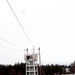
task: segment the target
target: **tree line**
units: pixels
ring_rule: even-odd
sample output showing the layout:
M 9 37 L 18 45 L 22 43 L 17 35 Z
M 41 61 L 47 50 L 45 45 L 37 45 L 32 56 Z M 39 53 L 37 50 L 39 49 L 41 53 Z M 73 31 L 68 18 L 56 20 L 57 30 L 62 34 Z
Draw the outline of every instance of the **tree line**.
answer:
M 60 74 L 61 75 L 61 74 L 66 72 L 65 69 L 67 67 L 71 68 L 70 69 L 70 72 L 75 73 L 75 62 L 71 63 L 69 66 L 65 65 L 57 65 L 59 64 L 52 65 L 54 64 L 48 65 L 50 64 L 45 65 L 41 65 L 41 67 L 38 66 L 38 69 L 40 75 L 40 68 L 41 70 L 41 75 L 51 75 Z M 0 75 L 25 75 L 26 71 L 25 66 L 26 68 L 26 64 L 24 63 L 18 63 L 14 65 L 0 65 Z

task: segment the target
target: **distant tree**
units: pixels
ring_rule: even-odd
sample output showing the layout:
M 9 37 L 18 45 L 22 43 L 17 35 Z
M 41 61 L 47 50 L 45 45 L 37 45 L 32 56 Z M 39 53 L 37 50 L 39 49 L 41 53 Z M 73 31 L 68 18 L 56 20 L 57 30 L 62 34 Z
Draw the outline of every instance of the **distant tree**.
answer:
M 74 73 L 75 73 L 75 61 L 69 65 L 70 69 L 71 72 Z
M 5 70 L 3 69 L 0 70 L 0 75 L 5 75 Z
M 0 74 L 3 75 L 13 74 L 16 75 L 16 74 L 19 75 L 25 75 L 26 73 L 26 64 L 24 63 L 17 63 L 14 65 L 0 65 Z M 48 65 L 42 65 L 41 68 L 41 75 L 45 75 L 43 74 L 50 75 L 55 75 L 56 72 L 56 74 L 60 73 L 60 74 L 66 71 L 65 70 L 64 67 L 65 69 L 65 65 L 61 65 L 55 64 L 57 65 L 50 64 L 52 65 L 46 64 Z M 71 67 L 71 71 L 74 72 L 75 68 L 74 70 L 74 67 Z M 38 65 L 38 70 L 40 73 L 40 67 Z
M 10 69 L 8 74 L 11 75 L 17 75 L 17 73 L 15 69 Z

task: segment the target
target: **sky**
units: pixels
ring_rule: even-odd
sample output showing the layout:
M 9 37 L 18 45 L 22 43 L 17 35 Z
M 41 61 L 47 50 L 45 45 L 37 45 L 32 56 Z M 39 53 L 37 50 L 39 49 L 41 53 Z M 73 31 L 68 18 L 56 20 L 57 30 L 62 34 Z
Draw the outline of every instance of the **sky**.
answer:
M 33 46 L 34 46 L 36 52 L 38 53 L 38 47 L 40 47 L 41 53 L 41 63 L 44 64 L 64 64 L 68 65 L 75 61 L 75 26 L 75 0 L 8 0 L 14 11 L 20 22 L 24 29 L 26 33 L 32 42 L 34 44 L 32 45 L 30 42 L 27 37 L 24 33 L 21 27 L 15 17 L 8 4 L 6 0 L 0 0 L 0 64 L 14 64 L 20 62 L 20 63 L 23 62 L 24 64 L 24 54 L 26 54 L 27 53 L 23 51 L 26 50 L 28 48 L 30 52 L 33 50 Z M 8 41 L 16 45 L 21 47 L 19 47 L 13 46 L 13 45 L 7 42 Z M 6 40 L 8 40 L 7 41 L 3 41 Z

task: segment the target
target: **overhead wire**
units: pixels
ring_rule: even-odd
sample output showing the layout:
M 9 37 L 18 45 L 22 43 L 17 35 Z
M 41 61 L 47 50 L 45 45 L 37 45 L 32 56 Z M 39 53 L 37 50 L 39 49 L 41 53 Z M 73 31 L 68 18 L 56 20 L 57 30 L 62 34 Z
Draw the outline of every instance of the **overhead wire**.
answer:
M 18 22 L 24 33 L 27 37 L 32 46 L 34 46 L 31 40 L 24 29 L 22 25 L 14 11 L 10 4 L 8 0 L 6 0 L 13 13 Z
M 25 31 L 18 18 L 16 15 L 9 2 L 8 2 L 8 0 L 6 0 L 10 8 L 10 7 L 16 19 L 16 18 L 24 33 L 27 37 L 29 41 L 33 45 L 33 43 L 32 42 L 28 35 L 27 35 L 26 31 Z M 16 50 L 20 50 L 21 49 L 21 51 L 27 51 L 23 48 L 22 47 L 18 46 L 8 41 L 8 40 L 4 39 L 4 38 L 0 37 L 0 39 L 18 48 L 20 48 L 20 49 L 16 49 Z M 7 47 L 7 46 L 0 45 L 1 47 L 4 47 L 4 48 L 15 49 L 15 48 Z M 0 53 L 0 54 L 4 54 L 4 53 Z M 22 49 L 23 49 L 23 50 Z M 16 51 L 17 52 L 17 51 Z
M 16 47 L 20 49 L 25 49 L 12 43 L 5 39 L 1 37 L 0 38 L 0 39 Z
M 3 52 L 1 53 L 0 51 L 0 55 L 3 54 L 3 55 L 6 54 L 12 54 L 16 52 L 23 52 L 21 51 L 10 51 L 12 52 L 8 51 L 10 52 Z
M 0 47 L 7 48 L 9 49 L 21 50 L 22 51 L 21 49 L 12 48 L 7 46 L 0 45 Z M 24 51 L 24 50 L 23 51 Z

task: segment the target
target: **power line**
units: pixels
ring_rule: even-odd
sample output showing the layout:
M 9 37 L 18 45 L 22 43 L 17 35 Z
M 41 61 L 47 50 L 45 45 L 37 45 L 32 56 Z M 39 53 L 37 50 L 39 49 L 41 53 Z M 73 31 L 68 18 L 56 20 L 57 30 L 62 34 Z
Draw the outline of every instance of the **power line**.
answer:
M 0 37 L 0 39 L 16 47 L 21 49 L 25 49 L 23 48 L 22 48 L 6 40 Z
M 0 46 L 1 47 L 8 48 L 9 49 L 13 49 L 20 50 L 23 51 L 20 49 L 18 49 L 5 46 L 1 45 Z
M 24 29 L 19 20 L 11 6 L 9 2 L 7 1 L 9 0 L 6 0 L 13 13 L 18 22 L 22 29 L 24 33 L 25 34 L 32 45 L 33 46 L 34 46 L 32 42 Z
M 6 52 L 2 52 L 2 53 L 0 51 L 0 54 L 8 54 L 11 53 L 11 54 L 17 52 L 24 52 L 28 50 L 26 48 L 25 50 L 21 50 L 15 51 Z
M 3 52 L 1 53 L 0 51 L 0 55 L 3 54 L 3 55 L 6 54 L 11 54 L 16 52 L 20 52 L 18 51 L 13 51 L 9 52 Z

